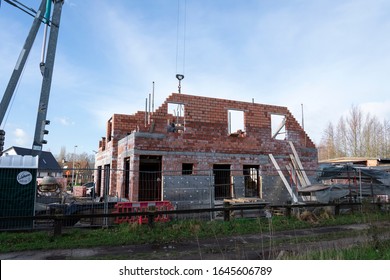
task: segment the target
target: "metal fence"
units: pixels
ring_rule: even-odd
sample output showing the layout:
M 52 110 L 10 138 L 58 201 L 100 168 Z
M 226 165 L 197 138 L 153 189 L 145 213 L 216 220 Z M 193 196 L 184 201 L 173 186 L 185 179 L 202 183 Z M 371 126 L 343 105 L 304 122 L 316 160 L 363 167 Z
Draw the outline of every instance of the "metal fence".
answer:
M 119 197 L 135 201 L 156 201 L 168 199 L 172 199 L 172 194 L 177 193 L 182 200 L 185 195 L 181 192 L 185 192 L 193 201 L 200 200 L 204 201 L 219 200 L 236 197 L 261 197 L 262 184 L 261 171 L 251 172 L 244 170 L 235 170 L 218 168 L 213 170 L 202 170 L 190 171 L 186 170 L 152 171 L 137 171 L 126 169 L 109 169 L 105 167 L 95 171 L 94 181 L 96 185 L 95 195 L 102 197 L 106 195 Z M 208 197 L 204 198 L 204 192 L 207 192 Z
M 10 224 L 11 220 L 13 224 L 24 225 L 24 227 L 19 227 L 20 230 L 43 229 L 53 230 L 55 235 L 61 234 L 64 228 L 73 227 L 101 227 L 114 226 L 123 223 L 133 223 L 146 224 L 152 228 L 155 223 L 166 222 L 181 219 L 182 216 L 190 216 L 194 219 L 205 216 L 218 216 L 214 214 L 220 213 L 219 218 L 228 221 L 233 218 L 246 217 L 246 213 L 253 213 L 254 210 L 257 214 L 251 217 L 271 219 L 274 213 L 278 216 L 282 214 L 288 217 L 295 213 L 303 213 L 309 210 L 314 211 L 326 206 L 327 212 L 331 207 L 334 215 L 339 215 L 344 213 L 369 211 L 390 213 L 390 203 L 368 203 L 367 204 L 361 203 L 322 204 L 290 205 L 286 204 L 282 205 L 267 205 L 266 203 L 255 205 L 234 205 L 226 204 L 222 207 L 197 209 L 177 210 L 167 209 L 158 210 L 150 208 L 144 211 L 105 213 L 92 212 L 88 214 L 77 214 L 71 215 L 59 214 L 9 217 L 0 217 L 0 224 Z M 2 227 L 0 230 L 15 230 L 15 228 L 6 228 Z M 32 227 L 26 227 L 26 223 L 35 225 Z
M 265 193 L 268 186 L 272 187 L 278 185 L 284 187 L 278 173 L 275 169 L 262 169 L 258 166 L 247 166 L 242 169 L 237 170 L 231 169 L 229 165 L 215 165 L 212 170 L 170 170 L 156 171 L 121 169 L 113 169 L 108 165 L 95 169 L 79 169 L 43 170 L 37 170 L 37 184 L 40 185 L 40 179 L 48 175 L 55 177 L 58 182 L 60 191 L 71 193 L 77 196 L 89 196 L 92 184 L 95 186 L 93 195 L 100 197 L 109 196 L 116 196 L 122 198 L 134 198 L 140 201 L 159 200 L 164 199 L 164 188 L 167 188 L 168 178 L 175 178 L 179 180 L 184 184 L 192 184 L 195 189 L 200 178 L 208 178 L 209 188 L 213 189 L 212 198 L 218 200 L 235 197 L 260 197 Z M 287 181 L 293 189 L 297 189 L 297 179 L 285 172 Z M 74 192 L 74 187 L 82 187 L 86 188 L 78 188 L 75 190 L 82 190 L 78 193 Z M 317 171 L 310 171 L 313 175 Z
M 253 179 L 245 179 L 243 170 L 232 170 L 219 167 L 214 170 L 154 171 L 136 171 L 128 169 L 113 169 L 106 166 L 96 169 L 36 170 L 36 175 L 29 186 L 27 191 L 14 182 L 15 173 L 20 170 L 1 169 L 0 186 L 0 218 L 5 218 L 0 226 L 3 229 L 41 228 L 54 225 L 54 220 L 44 216 L 59 215 L 67 216 L 84 215 L 94 215 L 96 216 L 81 219 L 69 218 L 61 221 L 67 225 L 80 225 L 97 226 L 113 224 L 113 220 L 106 216 L 97 217 L 96 215 L 107 215 L 116 211 L 115 206 L 118 201 L 170 201 L 176 210 L 199 209 L 209 209 L 220 206 L 223 199 L 248 194 L 255 197 L 260 197 L 260 186 L 253 187 Z M 212 212 L 201 212 L 188 213 L 181 217 L 200 219 L 215 219 L 218 214 Z M 45 185 L 44 180 L 47 176 L 55 178 L 56 184 Z M 9 219 L 6 217 L 26 217 L 35 215 L 34 219 Z M 250 182 L 248 187 L 252 191 L 244 191 L 246 182 Z M 8 177 L 12 177 L 11 183 L 6 182 Z M 238 176 L 240 180 L 235 180 Z
M 108 166 L 95 169 L 55 170 L 39 170 L 32 174 L 37 177 L 29 184 L 24 185 L 16 184 L 14 179 L 23 170 L 11 169 L 0 169 L 0 229 L 17 229 L 53 227 L 59 223 L 63 226 L 105 226 L 115 224 L 115 213 L 120 214 L 115 206 L 120 202 L 140 202 L 169 201 L 175 210 L 190 212 L 175 213 L 172 217 L 209 220 L 224 217 L 224 210 L 219 209 L 225 199 L 252 198 L 260 205 L 264 202 L 273 205 L 285 205 L 291 198 L 277 170 L 273 169 L 261 169 L 256 166 L 247 166 L 240 170 L 233 170 L 224 165 L 214 166 L 213 170 L 192 170 L 190 165 L 185 170 L 155 171 L 122 169 L 112 169 Z M 285 179 L 293 191 L 298 195 L 299 181 L 284 170 Z M 54 187 L 42 187 L 42 178 L 49 175 L 55 177 L 58 185 Z M 350 190 L 359 190 L 356 180 L 352 180 Z M 317 171 L 306 171 L 311 174 L 317 174 Z M 311 180 L 315 182 L 316 178 L 312 175 Z M 201 209 L 217 209 L 206 211 Z

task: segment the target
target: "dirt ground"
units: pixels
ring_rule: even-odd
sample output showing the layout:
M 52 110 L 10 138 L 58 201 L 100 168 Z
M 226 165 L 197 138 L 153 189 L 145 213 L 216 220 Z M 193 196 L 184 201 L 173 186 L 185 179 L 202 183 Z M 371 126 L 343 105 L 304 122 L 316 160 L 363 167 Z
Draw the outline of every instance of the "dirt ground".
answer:
M 312 250 L 345 247 L 372 241 L 373 237 L 369 230 L 372 224 L 355 224 L 350 225 L 316 228 L 270 233 L 246 235 L 188 241 L 168 244 L 157 244 L 131 245 L 111 247 L 101 247 L 82 249 L 69 249 L 26 251 L 0 254 L 0 260 L 65 260 L 96 259 L 112 259 L 122 260 L 135 259 L 139 260 L 148 259 L 159 259 L 210 260 L 278 259 L 285 256 Z M 376 228 L 386 229 L 374 238 L 390 239 L 390 222 L 383 222 L 375 225 Z M 318 238 L 326 234 L 327 238 Z M 339 233 L 348 237 L 340 237 Z M 310 239 L 318 240 L 311 243 Z

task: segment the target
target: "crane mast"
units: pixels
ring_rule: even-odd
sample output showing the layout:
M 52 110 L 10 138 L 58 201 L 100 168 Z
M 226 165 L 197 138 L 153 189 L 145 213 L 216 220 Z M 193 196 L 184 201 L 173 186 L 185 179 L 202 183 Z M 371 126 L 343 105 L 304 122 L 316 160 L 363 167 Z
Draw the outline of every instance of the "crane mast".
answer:
M 46 119 L 52 79 L 55 57 L 62 7 L 64 0 L 46 0 L 42 0 L 22 49 L 0 104 L 0 125 L 2 125 L 4 118 L 17 85 L 29 54 L 41 24 L 43 23 L 50 27 L 50 33 L 47 45 L 46 59 L 40 63 L 40 67 L 43 77 L 37 115 L 34 138 L 32 146 L 32 155 L 39 155 L 42 150 L 42 145 L 48 143 L 42 138 L 49 132 L 45 129 L 45 125 L 51 123 Z M 50 21 L 51 5 L 51 1 L 54 3 L 52 18 Z M 10 0 L 7 1 L 12 5 L 17 6 Z M 46 40 L 44 40 L 43 51 L 45 48 Z M 44 50 L 42 56 L 44 59 Z
M 34 138 L 32 147 L 33 153 L 39 153 L 42 149 L 42 145 L 48 143 L 42 138 L 49 132 L 45 129 L 45 125 L 51 123 L 46 119 L 49 100 L 52 78 L 53 73 L 56 49 L 58 37 L 59 29 L 63 0 L 55 0 L 54 3 L 53 13 L 51 22 L 49 39 L 47 49 L 46 58 L 45 62 L 41 62 L 41 70 L 43 70 L 43 78 L 42 82 L 40 99 L 39 103 L 38 108 Z

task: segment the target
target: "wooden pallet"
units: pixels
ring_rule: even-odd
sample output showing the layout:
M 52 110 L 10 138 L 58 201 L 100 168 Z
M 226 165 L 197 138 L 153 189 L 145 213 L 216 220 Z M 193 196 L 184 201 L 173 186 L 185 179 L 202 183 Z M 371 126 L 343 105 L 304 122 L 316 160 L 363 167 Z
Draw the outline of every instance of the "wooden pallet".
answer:
M 285 216 L 285 212 L 284 209 L 273 209 L 272 214 L 274 216 Z
M 230 204 L 241 203 L 239 204 L 246 203 L 264 203 L 264 200 L 259 198 L 236 198 L 234 199 L 224 199 L 224 202 L 229 202 Z

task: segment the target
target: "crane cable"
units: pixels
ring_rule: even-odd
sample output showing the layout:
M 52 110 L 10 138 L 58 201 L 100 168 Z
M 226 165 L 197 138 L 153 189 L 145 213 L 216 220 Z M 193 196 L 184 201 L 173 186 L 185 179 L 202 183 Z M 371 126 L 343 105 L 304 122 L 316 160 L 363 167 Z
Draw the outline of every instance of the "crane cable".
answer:
M 29 15 L 33 17 L 35 17 L 35 15 L 33 15 L 37 13 L 33 8 L 31 8 L 16 0 L 10 1 L 12 0 L 3 0 L 7 3 L 19 9 Z M 31 13 L 32 11 L 34 14 Z
M 17 8 L 27 14 L 33 17 L 33 18 L 37 17 L 37 11 L 32 8 L 25 5 L 19 1 L 15 0 L 3 0 L 7 3 Z M 48 20 L 45 19 L 44 16 L 40 15 L 38 17 L 41 22 L 46 24 L 51 25 L 52 23 L 50 19 Z M 0 8 L 1 6 L 1 0 L 0 1 Z
M 185 75 L 185 64 L 186 34 L 186 16 L 187 18 L 186 11 L 186 0 L 183 0 L 184 2 L 184 8 L 181 8 L 181 4 L 182 0 L 179 0 L 176 2 L 178 3 L 177 14 L 177 32 L 176 53 L 176 73 L 178 73 L 179 56 L 180 50 L 179 46 L 180 36 L 180 35 L 184 36 L 182 38 L 183 43 L 182 50 L 182 65 L 181 74 Z M 183 19 L 183 26 L 182 35 L 180 31 L 181 21 L 181 12 L 184 12 L 184 15 L 182 15 Z

